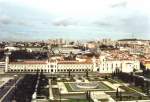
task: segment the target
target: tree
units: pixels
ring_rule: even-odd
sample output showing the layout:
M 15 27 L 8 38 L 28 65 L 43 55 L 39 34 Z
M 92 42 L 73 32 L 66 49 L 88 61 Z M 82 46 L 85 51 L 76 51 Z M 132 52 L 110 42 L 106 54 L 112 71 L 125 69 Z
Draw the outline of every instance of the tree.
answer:
M 142 96 L 140 94 L 138 97 L 139 100 L 142 100 Z
M 149 95 L 150 86 L 149 81 L 146 81 L 146 94 Z
M 71 73 L 70 69 L 69 68 L 68 75 L 70 79 Z
M 88 91 L 86 91 L 86 95 L 87 101 L 89 97 L 88 96 Z
M 146 68 L 143 63 L 140 63 L 140 68 L 143 70 L 147 69 Z
M 122 100 L 122 92 L 120 90 L 119 99 L 121 102 Z
M 89 73 L 87 68 L 86 73 L 86 77 L 88 78 L 89 77 Z
M 73 42 L 69 42 L 70 45 L 74 45 L 75 42 L 71 41 Z
M 133 86 L 135 82 L 133 72 L 131 72 L 130 75 L 131 79 L 130 82 Z
M 115 77 L 115 71 L 113 71 L 111 75 L 112 79 L 116 78 Z
M 86 93 L 86 97 L 89 102 L 91 101 L 91 92 L 88 90 Z
M 116 94 L 116 98 L 120 97 L 119 96 L 119 89 L 117 87 Z

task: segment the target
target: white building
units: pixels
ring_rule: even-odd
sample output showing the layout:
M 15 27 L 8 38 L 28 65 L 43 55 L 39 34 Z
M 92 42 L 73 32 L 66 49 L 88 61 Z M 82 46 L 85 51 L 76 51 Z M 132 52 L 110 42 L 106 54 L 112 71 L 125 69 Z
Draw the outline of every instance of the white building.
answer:
M 46 61 L 24 61 L 22 62 L 12 62 L 8 64 L 8 72 L 36 72 L 37 70 L 42 71 L 40 70 L 47 71 L 48 70 L 47 65 L 48 65 Z
M 49 60 L 41 61 L 28 61 L 12 62 L 8 62 L 8 57 L 6 57 L 5 72 L 36 72 L 37 70 L 42 71 L 46 73 L 62 73 L 70 71 L 71 72 L 84 72 L 88 70 L 90 72 L 108 73 L 112 73 L 113 72 L 117 69 L 119 69 L 123 72 L 128 72 L 128 73 L 133 71 L 134 69 L 139 70 L 140 68 L 140 62 L 136 60 L 108 60 L 104 57 L 106 56 L 100 56 L 97 60 L 94 56 L 91 60 L 83 61 L 56 61 L 58 60 L 52 61 L 47 61 Z
M 43 61 L 25 61 L 21 62 L 17 62 L 9 63 L 8 66 L 8 72 L 36 72 L 37 70 L 42 71 L 46 73 L 50 73 L 69 72 L 67 71 L 76 72 L 85 72 L 86 70 L 91 71 L 93 71 L 93 63 L 89 62 L 85 62 L 71 61 L 62 61 L 56 62 L 58 61 L 53 62 Z
M 137 60 L 118 60 L 120 59 L 116 60 L 109 60 L 107 59 L 103 56 L 102 56 L 98 59 L 100 60 L 98 66 L 97 71 L 100 73 L 111 73 L 115 71 L 117 69 L 118 69 L 123 72 L 127 72 L 127 73 L 131 72 L 135 69 L 136 70 L 140 70 L 140 62 Z
M 0 74 L 4 73 L 5 66 L 6 66 L 5 62 L 0 62 Z
M 71 61 L 61 61 L 57 63 L 57 72 L 69 72 L 67 71 L 76 72 L 84 72 L 88 70 L 88 71 L 92 72 L 94 67 L 92 62 L 85 62 Z

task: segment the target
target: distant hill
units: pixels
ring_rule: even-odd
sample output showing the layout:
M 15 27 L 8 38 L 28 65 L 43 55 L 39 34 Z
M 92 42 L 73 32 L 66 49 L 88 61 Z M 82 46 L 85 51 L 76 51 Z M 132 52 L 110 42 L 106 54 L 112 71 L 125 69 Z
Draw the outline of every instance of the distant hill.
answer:
M 150 41 L 150 40 L 138 39 L 134 38 L 131 38 L 127 39 L 121 39 L 117 41 Z

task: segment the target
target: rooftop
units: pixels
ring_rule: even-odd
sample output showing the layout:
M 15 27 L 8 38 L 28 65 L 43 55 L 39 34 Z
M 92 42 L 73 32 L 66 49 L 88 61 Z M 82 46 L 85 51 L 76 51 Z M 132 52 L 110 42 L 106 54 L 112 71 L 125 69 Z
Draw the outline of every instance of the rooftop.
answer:
M 20 61 L 14 62 L 10 62 L 10 64 L 47 64 L 47 63 L 46 59 L 45 61 L 37 61 L 31 60 L 33 61 L 27 60 L 25 61 Z

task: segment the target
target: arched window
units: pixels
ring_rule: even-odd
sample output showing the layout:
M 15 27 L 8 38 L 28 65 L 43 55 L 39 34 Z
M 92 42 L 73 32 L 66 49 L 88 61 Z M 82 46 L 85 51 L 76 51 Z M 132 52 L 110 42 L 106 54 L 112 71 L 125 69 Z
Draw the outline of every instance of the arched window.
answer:
M 51 69 L 52 68 L 55 66 L 51 65 Z

